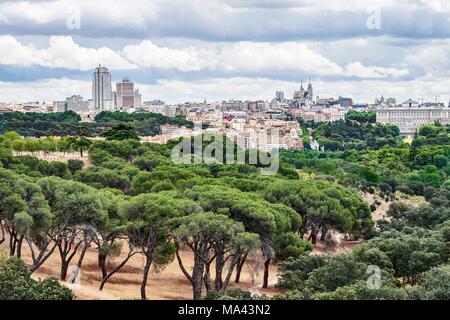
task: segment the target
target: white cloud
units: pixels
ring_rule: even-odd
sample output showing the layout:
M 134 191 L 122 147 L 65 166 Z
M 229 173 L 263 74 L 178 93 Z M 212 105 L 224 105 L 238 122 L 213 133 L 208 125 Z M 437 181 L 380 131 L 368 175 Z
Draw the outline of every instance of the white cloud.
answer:
M 49 38 L 49 44 L 47 48 L 39 49 L 32 44 L 23 44 L 11 36 L 0 36 L 0 50 L 5 53 L 0 57 L 0 64 L 25 66 L 38 65 L 51 68 L 65 68 L 79 70 L 89 70 L 100 64 L 105 65 L 112 69 L 133 69 L 138 66 L 144 68 L 171 69 L 183 72 L 209 70 L 228 72 L 245 72 L 256 73 L 261 72 L 304 73 L 318 75 L 339 75 L 343 72 L 341 67 L 319 54 L 311 50 L 306 44 L 290 42 L 282 43 L 265 43 L 243 42 L 218 45 L 212 48 L 199 46 L 195 47 L 191 46 L 179 48 L 172 48 L 156 45 L 148 39 L 136 45 L 125 46 L 119 53 L 105 46 L 97 49 L 82 47 L 75 43 L 71 37 L 59 36 L 53 36 Z
M 240 42 L 235 44 L 229 45 L 224 47 L 220 55 L 220 68 L 226 71 L 272 72 L 285 72 L 292 73 L 303 72 L 308 74 L 325 75 L 337 75 L 342 73 L 342 68 L 336 64 L 310 49 L 306 44 L 290 42 L 280 43 L 266 43 Z
M 0 1 L 0 22 L 11 24 L 26 22 L 39 25 L 50 24 L 59 25 L 60 28 L 65 28 L 67 19 L 74 13 L 74 9 L 80 10 L 81 18 L 88 23 L 93 23 L 97 22 L 103 26 L 145 27 L 149 21 L 154 21 L 157 17 L 158 8 L 153 0 L 142 0 L 131 2 L 127 0 L 53 0 L 49 1 Z
M 69 96 L 76 94 L 82 94 L 86 98 L 90 98 L 91 94 L 91 81 L 83 81 L 64 78 L 59 79 L 46 79 L 38 81 L 28 82 L 0 82 L 0 102 L 15 103 L 34 101 L 43 101 L 50 103 L 55 100 L 62 100 Z
M 449 68 L 450 70 L 450 41 L 446 40 L 438 40 L 432 42 L 425 45 L 415 47 L 408 53 L 404 59 L 405 63 L 412 66 L 416 68 L 421 68 L 425 73 L 429 73 L 433 74 L 437 76 L 442 75 L 450 75 Z
M 142 67 L 150 68 L 173 69 L 186 72 L 187 71 L 198 71 L 204 69 L 213 69 L 216 62 L 216 52 L 206 49 L 190 47 L 180 49 L 176 49 L 165 47 L 160 47 L 148 40 L 146 40 L 137 45 L 130 45 L 125 47 L 122 52 L 123 56 L 133 63 Z
M 319 76 L 347 76 L 363 78 L 397 78 L 409 75 L 408 69 L 389 68 L 374 66 L 365 66 L 359 61 L 350 63 L 344 68 L 310 48 L 307 44 L 297 42 L 263 43 L 251 42 L 221 43 L 214 45 L 196 42 L 196 46 L 180 46 L 176 48 L 170 48 L 166 46 L 158 46 L 148 39 L 137 44 L 125 46 L 121 51 L 115 51 L 107 47 L 95 48 L 80 47 L 70 36 L 50 36 L 48 47 L 38 48 L 31 44 L 23 44 L 11 35 L 0 36 L 0 50 L 5 53 L 0 57 L 0 64 L 5 65 L 31 66 L 36 65 L 51 68 L 63 68 L 86 71 L 94 68 L 100 64 L 105 65 L 112 69 L 125 69 L 148 68 L 177 70 L 182 72 L 199 71 L 217 71 L 232 75 L 237 73 L 252 74 L 270 73 L 275 74 L 299 74 Z M 410 58 L 413 62 L 418 59 Z
M 296 82 L 269 79 L 265 78 L 249 78 L 240 77 L 236 78 L 217 78 L 199 81 L 188 82 L 175 80 L 160 80 L 156 85 L 142 86 L 145 99 L 162 99 L 172 103 L 188 101 L 201 101 L 205 99 L 209 101 L 233 99 L 253 100 L 258 99 L 272 99 L 278 90 L 284 91 L 286 97 L 292 96 L 293 92 L 298 89 L 300 84 Z M 376 96 L 391 96 L 396 98 L 400 101 L 410 98 L 418 100 L 423 98 L 427 101 L 434 101 L 436 95 L 440 96 L 440 101 L 448 103 L 450 96 L 448 89 L 450 85 L 450 80 L 446 78 L 435 78 L 428 75 L 414 80 L 392 82 L 379 79 L 370 79 L 350 81 L 329 81 L 317 80 L 312 82 L 316 96 L 327 97 L 350 96 L 357 102 L 373 102 Z
M 381 78 L 390 77 L 397 78 L 409 75 L 408 69 L 387 68 L 372 66 L 365 66 L 359 61 L 348 64 L 345 68 L 345 76 L 351 76 L 363 78 Z
M 31 44 L 22 44 L 13 37 L 8 35 L 0 36 L 0 64 L 7 65 L 15 65 L 27 67 L 33 65 L 38 65 L 51 68 L 63 68 L 81 70 L 89 70 L 95 68 L 96 65 L 101 64 L 107 65 L 112 69 L 132 69 L 136 67 L 134 66 L 114 51 L 105 47 L 97 49 L 89 48 L 84 48 L 75 43 L 71 37 L 57 36 L 53 36 L 49 38 L 49 47 L 42 49 L 38 49 Z
M 325 96 L 350 95 L 362 99 L 376 93 L 402 97 L 414 93 L 416 98 L 438 95 L 446 96 L 449 87 L 450 25 L 450 0 L 372 0 L 369 5 L 381 8 L 381 31 L 367 30 L 366 21 L 369 16 L 367 0 L 136 0 L 64 0 L 8 1 L 0 0 L 0 68 L 7 71 L 0 78 L 8 82 L 9 66 L 41 66 L 45 68 L 64 68 L 87 71 L 99 64 L 107 65 L 112 70 L 118 69 L 151 68 L 157 71 L 126 71 L 130 78 L 147 73 L 152 78 L 174 77 L 178 72 L 196 72 L 185 76 L 206 79 L 189 82 L 161 78 L 154 86 L 141 86 L 143 90 L 171 101 L 242 97 L 271 97 L 273 89 L 293 91 L 297 84 L 291 82 L 264 78 L 292 79 L 309 76 L 325 79 L 315 83 L 317 93 Z M 31 100 L 46 96 L 58 99 L 79 92 L 90 97 L 89 81 L 79 89 L 77 80 L 57 80 L 42 80 L 35 83 L 2 83 L 2 100 L 18 99 Z M 81 30 L 70 30 L 65 26 L 74 6 L 81 10 Z M 35 68 L 29 78 L 52 77 L 52 71 Z M 21 75 L 14 75 L 14 79 L 20 79 Z
M 336 64 L 310 49 L 306 44 L 293 42 L 271 43 L 241 42 L 217 45 L 216 48 L 188 47 L 177 49 L 156 46 L 153 42 L 146 40 L 137 45 L 126 46 L 122 52 L 123 56 L 133 63 L 142 67 L 152 68 L 175 69 L 181 71 L 197 71 L 205 69 L 228 72 L 247 72 L 254 73 L 263 72 L 304 73 L 318 75 L 338 75 L 342 73 L 342 68 Z

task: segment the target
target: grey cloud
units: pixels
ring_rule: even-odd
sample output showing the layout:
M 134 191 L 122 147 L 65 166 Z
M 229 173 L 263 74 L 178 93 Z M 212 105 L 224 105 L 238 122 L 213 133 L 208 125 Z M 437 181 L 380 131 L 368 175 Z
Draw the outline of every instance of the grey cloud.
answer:
M 160 37 L 180 37 L 198 39 L 209 41 L 236 41 L 241 40 L 264 41 L 311 40 L 345 39 L 351 37 L 369 37 L 386 36 L 412 38 L 450 38 L 450 12 L 435 10 L 419 1 L 412 1 L 410 6 L 403 0 L 399 0 L 392 5 L 381 7 L 381 30 L 369 30 L 366 23 L 370 14 L 366 11 L 370 4 L 361 6 L 361 1 L 353 0 L 358 5 L 352 10 L 348 4 L 342 10 L 335 6 L 327 5 L 328 1 L 298 1 L 282 0 L 276 1 L 236 0 L 226 1 L 210 0 L 206 1 L 194 0 L 189 1 L 169 0 L 139 1 L 141 8 L 131 2 L 128 6 L 128 12 L 121 12 L 120 19 L 114 19 L 117 9 L 124 5 L 122 0 L 117 0 L 101 11 L 89 10 L 88 4 L 82 5 L 82 28 L 78 30 L 68 30 L 65 26 L 65 15 L 60 13 L 45 23 L 37 23 L 25 15 L 21 16 L 19 11 L 14 17 L 14 9 L 0 15 L 0 32 L 16 34 L 78 35 L 93 37 L 118 37 L 137 38 Z M 31 3 L 42 5 L 59 1 L 32 1 Z M 11 2 L 1 1 L 0 5 L 7 4 L 11 6 Z M 273 10 L 263 10 L 269 7 Z

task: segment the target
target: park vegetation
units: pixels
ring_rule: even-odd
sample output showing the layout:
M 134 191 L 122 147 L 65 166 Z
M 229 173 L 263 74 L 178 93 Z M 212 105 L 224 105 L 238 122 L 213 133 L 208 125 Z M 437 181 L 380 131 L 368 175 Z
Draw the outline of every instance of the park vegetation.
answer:
M 169 125 L 193 127 L 193 123 L 180 116 L 174 117 L 168 117 L 160 114 L 150 113 L 142 113 L 102 112 L 88 122 L 81 122 L 81 117 L 76 113 L 72 111 L 66 112 L 44 113 L 23 113 L 19 112 L 3 113 L 0 114 L 0 134 L 7 132 L 14 131 L 18 133 L 22 136 L 37 137 L 58 136 L 58 137 L 83 135 L 91 137 L 105 136 L 105 133 L 119 125 L 130 126 L 139 136 L 152 136 L 161 134 L 161 125 Z
M 449 128 L 438 124 L 421 128 L 411 144 L 403 143 L 396 127 L 375 125 L 371 114 L 351 114 L 348 120 L 331 124 L 301 124 L 312 127 L 315 139 L 325 145 L 325 151 L 283 151 L 280 156 L 280 170 L 273 176 L 260 175 L 259 164 L 174 164 L 171 160 L 173 142 L 163 145 L 139 142 L 134 135 L 137 123 L 161 118 L 137 114 L 102 113 L 97 120 L 117 124 L 106 140 L 90 140 L 86 134 L 67 138 L 22 138 L 15 132 L 5 132 L 0 138 L 0 244 L 5 243 L 7 256 L 0 260 L 0 288 L 15 288 L 10 279 L 20 279 L 25 285 L 12 290 L 16 299 L 71 299 L 72 294 L 59 286 L 55 279 L 34 282 L 29 276 L 43 266 L 53 253 L 60 256 L 60 280 L 67 281 L 69 265 L 82 268 L 86 251 L 93 250 L 98 254 L 98 264 L 101 275 L 100 291 L 136 254 L 144 258 L 140 295 L 147 300 L 148 275 L 151 270 L 161 270 L 174 260 L 191 285 L 193 299 L 256 299 L 251 294 L 237 288 L 243 267 L 250 256 L 257 257 L 263 262 L 262 284 L 267 288 L 271 263 L 277 264 L 280 272 L 278 286 L 286 291 L 274 299 L 449 299 L 450 258 L 450 147 L 448 143 Z M 324 255 L 310 254 L 320 240 L 330 249 L 338 245 L 333 237 L 334 232 L 365 241 L 350 252 Z M 30 155 L 19 155 L 24 152 L 86 152 L 91 165 L 85 169 L 81 162 L 47 162 Z M 363 202 L 362 194 L 374 194 L 391 206 L 385 219 L 374 223 L 371 213 L 381 204 Z M 380 268 L 381 287 L 369 288 L 372 266 Z M 424 199 L 420 206 L 412 207 L 400 201 L 406 197 Z M 194 258 L 193 268 L 187 266 L 180 251 L 188 252 Z M 32 263 L 26 266 L 20 259 L 25 249 L 31 252 Z M 182 125 L 182 119 L 174 119 L 175 124 Z M 67 121 L 63 119 L 52 119 L 55 123 Z

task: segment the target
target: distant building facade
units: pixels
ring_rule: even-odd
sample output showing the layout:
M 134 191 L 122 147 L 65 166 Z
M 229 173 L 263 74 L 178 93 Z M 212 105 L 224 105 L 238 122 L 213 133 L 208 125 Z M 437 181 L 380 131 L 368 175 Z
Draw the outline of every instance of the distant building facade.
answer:
M 74 95 L 70 97 L 67 97 L 65 101 L 56 101 L 54 102 L 54 106 L 53 108 L 55 112 L 62 112 L 73 111 L 77 113 L 82 113 L 91 111 L 90 110 L 92 101 L 87 100 L 83 100 L 83 97 L 79 95 Z
M 95 70 L 93 76 L 92 84 L 92 88 L 93 108 L 95 112 L 99 112 L 113 109 L 113 98 L 111 80 L 111 75 L 109 71 L 106 67 L 98 66 Z
M 284 92 L 282 91 L 276 91 L 275 101 L 280 102 L 284 102 L 285 100 L 284 96 Z
M 141 106 L 141 95 L 138 90 L 135 90 L 134 83 L 129 80 L 129 78 L 125 78 L 120 82 L 116 82 L 116 90 L 113 94 L 114 100 L 114 104 L 115 108 L 119 110 L 128 109 L 139 109 Z
M 345 108 L 349 108 L 353 106 L 353 102 L 352 98 L 343 97 L 339 97 L 338 101 L 339 105 Z
M 307 89 L 305 90 L 302 83 L 299 91 L 295 91 L 294 94 L 293 99 L 299 107 L 300 106 L 301 106 L 314 103 L 313 102 L 314 97 L 313 94 L 314 94 L 313 87 L 311 81 L 309 81 Z
M 434 103 L 420 104 L 413 100 L 410 99 L 397 106 L 391 107 L 385 105 L 377 107 L 376 111 L 377 119 L 377 123 L 384 124 L 390 124 L 398 126 L 400 130 L 400 134 L 404 136 L 413 136 L 420 127 L 427 124 L 431 124 L 438 122 L 444 125 L 446 124 L 450 124 L 450 108 L 442 103 Z

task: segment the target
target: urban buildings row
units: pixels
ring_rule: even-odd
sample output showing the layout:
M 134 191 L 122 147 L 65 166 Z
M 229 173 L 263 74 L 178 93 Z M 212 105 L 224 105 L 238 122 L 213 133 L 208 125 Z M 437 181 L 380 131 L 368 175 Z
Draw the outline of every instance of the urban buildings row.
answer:
M 401 135 L 412 137 L 422 125 L 438 123 L 445 125 L 450 124 L 450 108 L 442 103 L 420 103 L 410 99 L 398 105 L 390 103 L 380 103 L 376 109 L 376 115 L 377 123 L 384 124 L 390 124 L 399 127 Z
M 298 150 L 303 150 L 302 129 L 297 121 L 287 121 L 267 119 L 246 119 L 235 118 L 228 120 L 224 120 L 221 125 L 212 126 L 205 129 L 197 125 L 194 129 L 182 127 L 170 126 L 166 125 L 162 127 L 162 134 L 154 137 L 143 137 L 144 142 L 166 143 L 173 139 L 177 139 L 181 137 L 188 137 L 197 136 L 201 134 L 213 136 L 224 136 L 229 140 L 234 142 L 244 150 L 251 149 L 256 149 L 268 152 L 273 152 L 273 150 L 287 149 Z
M 241 127 L 241 131 L 257 130 L 259 125 L 270 127 L 269 121 L 281 121 L 294 120 L 301 118 L 306 121 L 323 122 L 331 122 L 344 120 L 349 110 L 376 111 L 376 123 L 398 125 L 401 135 L 408 136 L 413 135 L 421 125 L 438 122 L 445 124 L 450 124 L 450 111 L 449 106 L 437 101 L 433 103 L 420 103 L 410 99 L 398 105 L 395 98 L 377 97 L 373 104 L 357 104 L 349 97 L 330 98 L 315 96 L 311 79 L 305 88 L 302 81 L 299 89 L 294 92 L 292 98 L 288 99 L 283 91 L 276 91 L 275 96 L 271 101 L 263 100 L 246 101 L 234 100 L 211 102 L 189 102 L 171 105 L 159 100 L 143 101 L 139 90 L 135 88 L 135 84 L 127 77 L 116 83 L 113 91 L 111 72 L 105 66 L 98 66 L 94 71 L 92 77 L 92 99 L 85 100 L 81 95 L 75 95 L 68 97 L 63 101 L 56 101 L 52 104 L 35 102 L 31 102 L 19 104 L 0 104 L 0 112 L 20 111 L 25 112 L 61 112 L 71 110 L 80 114 L 83 120 L 90 121 L 98 113 L 102 111 L 149 112 L 157 113 L 169 116 L 185 116 L 188 120 L 205 125 L 212 130 L 223 130 L 234 131 L 237 122 Z
M 115 91 L 112 90 L 112 85 L 111 74 L 107 68 L 103 66 L 98 66 L 95 70 L 92 77 L 92 99 L 84 100 L 82 96 L 76 95 L 66 98 L 65 101 L 55 101 L 53 110 L 58 112 L 71 111 L 79 113 L 98 113 L 102 111 L 110 111 L 115 110 L 133 112 L 133 111 L 141 108 L 141 95 L 138 89 L 135 89 L 135 84 L 126 77 L 121 81 L 116 83 Z

